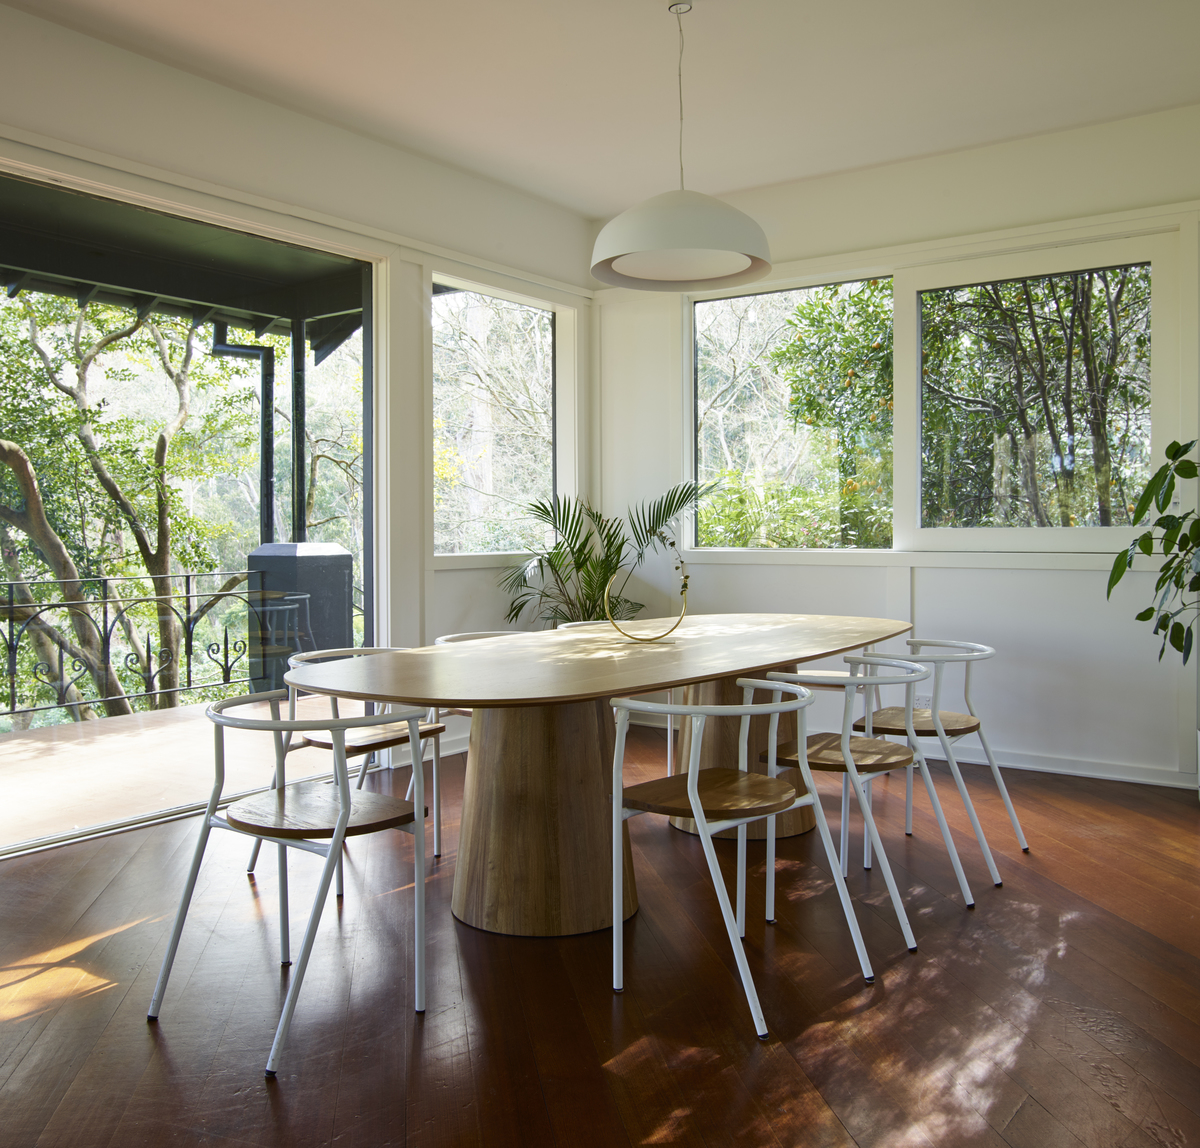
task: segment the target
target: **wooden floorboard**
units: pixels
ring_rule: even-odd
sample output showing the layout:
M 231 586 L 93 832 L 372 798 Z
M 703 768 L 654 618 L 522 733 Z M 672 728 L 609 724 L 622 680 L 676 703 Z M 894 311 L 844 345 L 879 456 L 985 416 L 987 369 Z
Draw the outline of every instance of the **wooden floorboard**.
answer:
M 824 852 L 815 833 L 780 841 L 776 924 L 763 921 L 763 845 L 751 844 L 746 949 L 772 1035 L 756 1039 L 698 841 L 650 815 L 629 822 L 641 909 L 626 927 L 625 992 L 611 993 L 609 932 L 555 939 L 497 937 L 459 924 L 449 912 L 465 762 L 445 761 L 445 855 L 428 866 L 428 1011 L 413 1013 L 412 837 L 388 832 L 351 842 L 344 900 L 329 902 L 278 1079 L 261 1076 L 289 975 L 279 967 L 274 850 L 265 850 L 253 879 L 245 874 L 246 842 L 214 833 L 158 1025 L 144 1019 L 198 827 L 195 818 L 0 862 L 0 1143 L 6 1148 L 252 1146 L 732 1145 L 1173 1148 L 1200 1144 L 1200 811 L 1195 793 L 1012 771 L 1006 775 L 1032 850 L 1022 854 L 986 770 L 964 768 L 1004 882 L 994 888 L 947 770 L 931 766 L 978 907 L 966 910 L 923 789 L 918 783 L 913 836 L 905 836 L 903 778 L 877 782 L 874 808 L 920 947 L 908 954 L 878 868 L 861 868 L 861 820 L 852 814 L 850 890 L 877 976 L 863 982 Z M 626 774 L 631 783 L 661 774 L 666 748 L 661 733 L 633 731 Z M 292 855 L 292 948 L 298 949 L 320 862 Z M 837 778 L 818 782 L 836 834 Z M 407 778 L 381 773 L 370 784 L 387 793 Z M 720 843 L 720 864 L 732 877 L 734 846 Z

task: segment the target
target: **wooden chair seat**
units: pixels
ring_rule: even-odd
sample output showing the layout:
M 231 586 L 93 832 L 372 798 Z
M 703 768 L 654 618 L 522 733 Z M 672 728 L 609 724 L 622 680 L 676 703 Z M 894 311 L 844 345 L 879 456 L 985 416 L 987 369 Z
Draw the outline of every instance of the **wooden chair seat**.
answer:
M 872 728 L 875 735 L 906 736 L 904 707 L 888 707 L 874 712 L 872 716 Z M 938 710 L 947 737 L 954 739 L 979 731 L 981 723 L 979 719 L 968 714 Z M 933 738 L 938 736 L 930 709 L 913 709 L 913 723 L 916 736 Z M 855 731 L 865 731 L 865 718 L 859 718 L 852 724 Z
M 857 769 L 866 774 L 908 766 L 913 760 L 913 753 L 908 747 L 876 738 L 850 737 L 850 750 Z M 811 734 L 807 739 L 807 762 L 813 770 L 845 773 L 846 767 L 841 746 L 841 735 L 837 733 Z M 795 767 L 798 763 L 798 747 L 795 741 L 780 744 L 777 753 L 778 767 Z M 765 753 L 761 759 L 766 760 Z
M 410 738 L 408 725 L 405 721 L 392 724 L 380 725 L 357 731 L 347 730 L 345 741 L 347 758 L 383 750 L 408 743 Z M 309 746 L 327 750 L 333 750 L 332 736 L 326 731 L 318 731 L 306 735 L 301 742 L 301 746 Z M 420 737 L 439 735 L 446 730 L 444 724 L 438 723 L 420 722 Z
M 248 798 L 227 807 L 226 818 L 232 827 L 255 835 L 288 839 L 329 838 L 333 836 L 340 810 L 337 789 L 326 781 L 295 782 Z M 397 827 L 415 821 L 413 804 L 390 796 L 364 791 L 354 791 L 351 816 L 346 832 L 348 837 Z
M 733 818 L 766 816 L 789 808 L 796 799 L 796 791 L 793 785 L 782 779 L 726 768 L 709 768 L 700 771 L 698 788 L 701 805 L 706 818 L 717 820 Z M 693 814 L 687 791 L 688 775 L 681 773 L 624 788 L 621 794 L 624 807 L 663 815 L 691 818 Z

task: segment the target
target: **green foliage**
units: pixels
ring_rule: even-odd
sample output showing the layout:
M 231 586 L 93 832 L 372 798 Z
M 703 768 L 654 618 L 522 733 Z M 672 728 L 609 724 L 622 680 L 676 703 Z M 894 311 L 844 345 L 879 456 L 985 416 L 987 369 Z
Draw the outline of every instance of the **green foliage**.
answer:
M 553 625 L 561 622 L 596 621 L 605 619 L 604 596 L 609 583 L 624 568 L 628 569 L 619 589 L 610 595 L 609 606 L 616 620 L 632 619 L 644 606 L 623 593 L 631 574 L 643 562 L 648 552 L 663 547 L 676 554 L 676 569 L 682 569 L 674 539 L 666 532 L 674 520 L 688 507 L 710 492 L 714 486 L 687 482 L 672 488 L 659 498 L 627 509 L 628 528 L 621 518 L 606 518 L 584 499 L 567 498 L 532 501 L 526 508 L 529 516 L 552 531 L 553 545 L 533 553 L 526 561 L 503 571 L 498 584 L 512 597 L 505 619 L 516 622 L 528 606 L 538 620 Z M 684 574 L 682 589 L 686 589 L 687 578 Z
M 1154 621 L 1153 634 L 1163 634 L 1158 657 L 1161 661 L 1168 644 L 1179 653 L 1185 665 L 1192 653 L 1195 620 L 1200 602 L 1195 596 L 1200 590 L 1200 521 L 1191 510 L 1178 515 L 1167 512 L 1175 492 L 1177 479 L 1194 480 L 1198 473 L 1196 462 L 1185 457 L 1196 445 L 1194 440 L 1184 444 L 1174 441 L 1166 449 L 1167 461 L 1149 480 L 1137 501 L 1132 518 L 1133 525 L 1139 524 L 1152 507 L 1160 513 L 1151 530 L 1145 531 L 1115 557 L 1107 587 L 1108 598 L 1139 554 L 1153 556 L 1157 547 L 1164 560 L 1160 567 L 1154 590 L 1154 602 L 1135 616 L 1138 621 Z
M 533 498 L 549 499 L 553 490 L 554 458 L 553 416 L 554 316 L 552 312 L 470 291 L 449 291 L 435 295 L 432 304 L 434 436 L 434 545 L 436 554 L 516 551 L 528 542 L 524 505 Z
M 926 291 L 921 294 L 922 354 L 922 524 L 933 527 L 1118 525 L 1129 521 L 1130 491 L 1149 471 L 1150 359 L 1150 267 L 1141 265 Z
M 891 280 L 874 279 L 857 283 L 826 286 L 808 291 L 788 322 L 790 338 L 771 352 L 771 361 L 790 386 L 789 416 L 793 424 L 827 432 L 827 449 L 837 462 L 838 485 L 824 512 L 838 524 L 838 539 L 831 545 L 882 548 L 891 547 L 893 367 L 893 314 Z
M 697 474 L 702 479 L 721 478 L 722 489 L 697 516 L 697 545 L 739 547 L 887 547 L 891 546 L 892 427 L 892 294 L 890 280 L 882 279 L 696 303 L 697 391 Z

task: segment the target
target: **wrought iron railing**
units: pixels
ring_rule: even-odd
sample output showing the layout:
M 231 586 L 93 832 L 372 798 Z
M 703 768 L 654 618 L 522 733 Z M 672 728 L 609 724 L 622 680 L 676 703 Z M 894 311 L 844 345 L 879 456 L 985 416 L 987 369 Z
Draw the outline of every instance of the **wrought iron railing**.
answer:
M 177 705 L 184 695 L 252 681 L 252 647 L 261 629 L 262 581 L 260 570 L 171 575 L 169 592 L 154 594 L 147 578 L 95 578 L 66 583 L 56 581 L 0 582 L 0 642 L 6 670 L 0 718 L 63 709 L 70 719 Z

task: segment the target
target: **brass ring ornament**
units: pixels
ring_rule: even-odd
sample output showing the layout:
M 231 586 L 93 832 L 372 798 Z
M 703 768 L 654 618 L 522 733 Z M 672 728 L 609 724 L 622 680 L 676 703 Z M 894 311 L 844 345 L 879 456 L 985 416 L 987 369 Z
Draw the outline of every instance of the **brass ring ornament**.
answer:
M 607 620 L 619 634 L 632 641 L 644 643 L 659 641 L 666 638 L 680 625 L 687 613 L 687 587 L 689 577 L 685 572 L 682 576 L 682 583 L 680 593 L 682 600 L 682 606 L 680 614 L 671 627 L 662 633 L 649 637 L 640 637 L 624 630 L 612 616 L 610 605 L 610 593 L 612 585 L 620 572 L 618 569 L 610 578 L 606 586 L 604 594 L 604 607 Z

